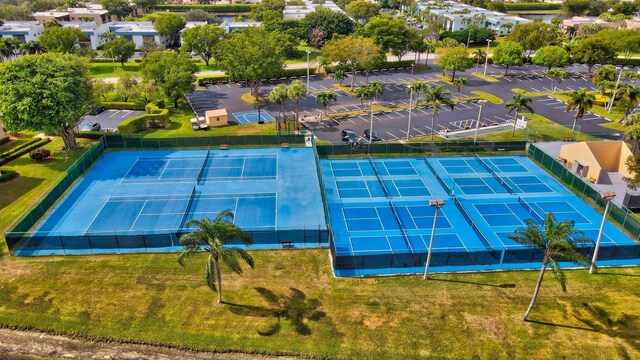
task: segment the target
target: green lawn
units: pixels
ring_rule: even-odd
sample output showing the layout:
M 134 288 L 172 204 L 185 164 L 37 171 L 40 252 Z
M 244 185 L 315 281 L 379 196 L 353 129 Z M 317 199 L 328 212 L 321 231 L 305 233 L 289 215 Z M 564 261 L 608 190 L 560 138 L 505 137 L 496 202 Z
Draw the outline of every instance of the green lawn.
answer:
M 206 287 L 203 275 L 205 254 L 194 256 L 183 269 L 176 262 L 177 254 L 146 254 L 25 258 L 9 257 L 4 246 L 0 261 L 0 324 L 56 331 L 87 336 L 175 345 L 211 350 L 234 350 L 276 354 L 292 353 L 310 356 L 368 359 L 447 358 L 520 358 L 525 359 L 576 358 L 629 359 L 640 357 L 640 315 L 637 305 L 640 301 L 640 268 L 602 269 L 600 275 L 590 276 L 586 270 L 568 271 L 568 292 L 564 293 L 548 273 L 530 324 L 521 321 L 537 277 L 537 271 L 436 275 L 432 281 L 422 281 L 419 276 L 368 278 L 335 278 L 331 273 L 328 250 L 253 251 L 257 267 L 241 276 L 224 272 L 225 299 L 232 304 L 220 306 L 214 305 L 215 295 Z M 0 186 L 0 228 L 4 228 L 36 199 L 80 154 L 74 154 L 66 160 L 63 152 L 54 152 L 54 160 L 44 164 L 35 163 L 25 156 L 7 165 L 21 174 L 19 178 Z M 271 307 L 262 295 L 272 291 L 291 305 L 285 310 Z M 274 314 L 281 311 L 279 333 L 263 336 L 259 334 L 278 321 Z M 46 146 L 55 151 L 61 144 L 59 139 Z M 291 287 L 305 296 L 291 296 Z M 300 320 L 309 327 L 296 326 Z
M 115 65 L 111 63 L 90 63 L 90 75 L 96 78 L 115 77 L 119 77 L 128 74 L 139 76 L 141 75 L 140 70 L 140 64 L 133 61 L 125 62 L 124 68 L 120 63 L 116 62 Z

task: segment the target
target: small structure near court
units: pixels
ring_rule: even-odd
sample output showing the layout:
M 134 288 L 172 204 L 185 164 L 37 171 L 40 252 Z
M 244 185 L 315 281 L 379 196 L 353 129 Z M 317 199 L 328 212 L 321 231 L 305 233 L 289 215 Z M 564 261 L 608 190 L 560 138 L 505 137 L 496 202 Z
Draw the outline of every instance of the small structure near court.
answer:
M 228 125 L 228 114 L 226 109 L 223 108 L 221 109 L 210 110 L 205 112 L 205 118 L 208 125 L 212 127 L 223 126 Z
M 562 145 L 558 159 L 569 167 L 576 173 L 586 178 L 591 182 L 597 184 L 602 182 L 609 183 L 609 172 L 616 172 L 625 177 L 631 177 L 630 171 L 625 163 L 628 158 L 632 153 L 623 141 L 586 141 L 584 142 Z

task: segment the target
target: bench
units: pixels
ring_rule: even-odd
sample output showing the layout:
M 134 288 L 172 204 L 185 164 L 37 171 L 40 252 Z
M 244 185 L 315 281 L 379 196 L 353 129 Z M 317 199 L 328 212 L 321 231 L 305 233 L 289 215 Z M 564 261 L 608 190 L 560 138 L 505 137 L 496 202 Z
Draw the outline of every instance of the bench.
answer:
M 228 144 L 221 144 L 220 146 L 220 150 L 227 150 L 229 149 Z
M 281 146 L 283 149 L 287 149 L 290 148 L 290 144 L 286 142 L 284 143 L 282 143 Z
M 290 249 L 295 247 L 291 241 L 281 241 L 282 250 L 283 249 Z

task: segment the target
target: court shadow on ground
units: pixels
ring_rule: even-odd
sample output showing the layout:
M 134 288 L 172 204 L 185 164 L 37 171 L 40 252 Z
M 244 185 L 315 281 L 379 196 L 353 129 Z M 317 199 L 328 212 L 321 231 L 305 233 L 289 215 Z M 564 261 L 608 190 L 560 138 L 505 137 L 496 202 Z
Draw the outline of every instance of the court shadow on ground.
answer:
M 25 176 L 21 176 L 18 172 L 18 176 L 11 180 L 2 183 L 2 190 L 0 190 L 0 209 L 4 209 L 21 198 L 21 197 L 39 186 L 45 179 Z M 10 162 L 9 165 L 13 165 Z
M 431 277 L 428 281 L 437 281 L 467 284 L 471 285 L 484 286 L 502 288 L 516 288 L 516 284 L 510 283 L 494 284 L 477 282 L 461 280 L 445 279 L 440 279 Z
M 297 334 L 307 336 L 312 334 L 311 328 L 307 323 L 310 321 L 316 322 L 322 319 L 328 319 L 326 313 L 320 309 L 321 304 L 319 300 L 315 299 L 309 299 L 301 290 L 294 288 L 290 288 L 290 293 L 286 295 L 276 293 L 268 289 L 261 287 L 254 288 L 267 304 L 266 306 L 257 306 L 228 303 L 230 312 L 239 315 L 251 317 L 271 318 L 266 327 L 257 329 L 258 334 L 262 336 L 271 336 L 277 334 L 281 328 L 281 322 L 284 320 L 289 322 Z

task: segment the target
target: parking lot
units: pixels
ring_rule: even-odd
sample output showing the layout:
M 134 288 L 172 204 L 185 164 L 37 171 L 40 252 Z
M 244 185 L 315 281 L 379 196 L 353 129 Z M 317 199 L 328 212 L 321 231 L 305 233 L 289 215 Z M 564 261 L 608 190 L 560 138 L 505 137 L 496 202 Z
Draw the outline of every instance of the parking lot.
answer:
M 470 75 L 475 69 L 455 74 L 469 79 L 468 85 L 464 86 L 460 95 L 452 85 L 444 84 L 454 97 L 471 97 L 474 90 L 480 90 L 499 97 L 506 102 L 514 96 L 514 89 L 522 89 L 532 92 L 550 92 L 553 86 L 552 79 L 545 76 L 547 68 L 531 65 L 509 68 L 509 77 L 501 78 L 505 68 L 489 64 L 487 74 L 500 76 L 500 82 L 490 83 Z M 377 81 L 384 85 L 384 93 L 378 97 L 377 102 L 388 107 L 407 106 L 410 98 L 405 88 L 410 81 L 436 81 L 442 71 L 434 65 L 430 69 L 407 69 L 374 71 L 369 74 L 369 82 Z M 201 89 L 188 96 L 189 101 L 196 114 L 202 116 L 207 109 L 225 108 L 229 113 L 255 111 L 255 107 L 241 100 L 241 96 L 250 90 L 242 83 L 212 85 Z M 309 84 L 309 95 L 299 98 L 300 117 L 317 117 L 326 111 L 316 100 L 317 91 L 334 90 L 338 96 L 337 102 L 331 103 L 326 110 L 327 114 L 370 110 L 366 99 L 362 101 L 345 92 L 337 90 L 331 78 L 323 78 L 312 75 Z M 440 116 L 436 119 L 435 131 L 473 128 L 478 120 L 478 105 L 472 102 L 457 104 L 454 111 L 440 106 Z M 361 136 L 370 125 L 372 118 L 368 115 L 356 115 L 337 121 L 325 121 L 321 123 L 308 123 L 310 127 L 321 140 L 340 141 L 340 130 L 351 129 Z M 408 110 L 397 110 L 373 115 L 374 129 L 384 141 L 406 139 L 408 120 Z M 566 112 L 564 103 L 548 97 L 535 97 L 532 106 L 536 112 L 562 125 L 571 128 L 576 111 Z M 595 87 L 586 73 L 585 65 L 571 65 L 564 69 L 572 75 L 557 86 L 556 91 L 572 91 L 584 88 L 594 91 Z M 582 132 L 613 137 L 619 136 L 619 132 L 600 126 L 608 120 L 588 112 L 579 123 Z M 431 133 L 431 108 L 414 108 L 412 115 L 412 125 L 411 136 L 425 136 Z M 484 108 L 482 122 L 486 124 L 513 122 L 513 114 L 509 114 L 504 105 L 486 104 Z M 260 92 L 263 97 L 275 86 L 282 83 L 287 85 L 296 79 L 306 83 L 306 77 L 270 80 L 263 83 Z M 288 100 L 285 104 L 286 114 L 293 115 L 295 108 L 294 100 Z M 274 116 L 280 112 L 276 105 L 268 103 L 264 109 Z M 367 80 L 363 74 L 358 74 L 355 84 L 361 87 Z M 346 86 L 350 86 L 350 75 L 342 83 Z M 637 71 L 633 66 L 624 70 Z M 478 69 L 481 73 L 484 69 L 482 64 Z
M 84 116 L 81 122 L 78 127 L 79 129 L 83 129 L 84 126 L 90 123 L 99 123 L 102 131 L 115 131 L 120 123 L 126 119 L 144 114 L 144 111 L 124 110 L 106 110 L 101 113 L 96 115 L 88 115 Z

